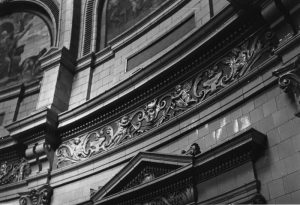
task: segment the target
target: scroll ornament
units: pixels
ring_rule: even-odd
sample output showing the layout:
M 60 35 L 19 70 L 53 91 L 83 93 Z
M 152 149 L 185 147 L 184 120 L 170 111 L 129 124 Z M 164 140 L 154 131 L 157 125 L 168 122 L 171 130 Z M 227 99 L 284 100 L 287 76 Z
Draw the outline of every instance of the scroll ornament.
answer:
M 22 205 L 50 205 L 51 201 L 51 198 L 53 194 L 53 188 L 49 185 L 45 185 L 38 189 L 34 189 L 29 192 L 19 193 L 20 197 L 19 200 L 19 204 Z
M 294 102 L 297 108 L 297 112 L 295 116 L 300 117 L 300 57 L 298 56 L 294 62 L 287 65 L 273 72 L 274 76 L 278 77 L 278 82 L 279 86 L 283 91 L 289 95 Z
M 20 161 L 11 163 L 7 162 L 1 163 L 0 166 L 0 185 L 9 184 L 9 183 L 18 182 L 24 179 L 30 175 L 31 171 L 30 165 L 25 158 L 22 158 Z
M 272 36 L 268 34 L 262 38 L 252 38 L 240 46 L 233 49 L 220 60 L 210 67 L 204 70 L 189 80 L 178 85 L 166 94 L 147 103 L 132 113 L 125 115 L 118 120 L 89 133 L 63 142 L 57 150 L 56 153 L 58 160 L 58 167 L 85 160 L 95 154 L 107 151 L 127 141 L 137 137 L 173 118 L 177 116 L 181 113 L 201 103 L 219 91 L 227 87 L 251 71 L 260 60 L 270 54 L 273 47 L 271 42 Z

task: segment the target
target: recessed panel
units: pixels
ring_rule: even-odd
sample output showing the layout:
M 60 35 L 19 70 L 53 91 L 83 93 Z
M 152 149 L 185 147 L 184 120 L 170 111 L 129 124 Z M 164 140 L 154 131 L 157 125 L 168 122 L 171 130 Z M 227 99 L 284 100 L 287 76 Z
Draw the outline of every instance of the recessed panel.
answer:
M 41 68 L 39 60 L 42 55 L 49 49 L 51 42 L 51 38 L 49 30 L 45 22 L 37 15 L 25 12 L 18 12 L 0 17 L 0 87 L 15 84 L 21 82 L 27 82 L 32 80 L 41 75 Z
M 109 41 L 131 27 L 139 21 L 155 10 L 163 4 L 166 0 L 109 0 L 107 7 L 107 17 L 106 15 L 107 23 L 107 41 Z

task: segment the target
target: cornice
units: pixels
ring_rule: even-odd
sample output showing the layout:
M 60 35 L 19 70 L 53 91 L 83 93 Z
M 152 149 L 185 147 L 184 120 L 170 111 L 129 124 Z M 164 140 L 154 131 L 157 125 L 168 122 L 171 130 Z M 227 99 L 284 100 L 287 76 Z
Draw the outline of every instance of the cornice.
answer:
M 232 166 L 236 166 L 247 161 L 256 161 L 266 147 L 267 137 L 263 134 L 252 128 L 250 128 L 232 139 L 224 143 L 220 146 L 218 146 L 208 151 L 196 156 L 194 164 L 195 167 L 199 167 L 199 172 L 197 172 L 200 180 L 205 180 L 211 175 L 218 175 L 218 172 L 224 172 L 225 170 L 232 169 Z M 205 167 L 204 169 L 200 167 Z
M 258 70 L 263 71 L 260 65 L 263 63 L 265 67 L 269 66 L 275 60 L 261 59 L 262 56 L 270 55 L 273 45 L 272 36 L 268 32 L 258 35 L 253 36 L 237 46 L 220 58 L 207 68 L 198 73 L 194 73 L 190 78 L 181 82 L 174 88 L 165 93 L 150 100 L 142 106 L 121 117 L 117 120 L 108 124 L 103 125 L 82 135 L 77 135 L 74 139 L 67 140 L 60 145 L 56 152 L 58 159 L 58 167 L 62 166 L 65 162 L 70 163 L 80 162 L 100 153 L 106 152 L 120 146 L 126 146 L 131 142 L 142 138 L 141 136 L 149 135 L 162 127 L 164 127 L 180 118 L 184 115 L 192 112 L 191 110 L 198 110 L 210 101 L 214 99 L 217 94 L 223 96 L 226 91 L 238 84 L 240 85 L 248 79 L 250 74 L 254 75 Z M 87 143 L 94 145 L 87 146 Z M 263 62 L 268 61 L 268 64 Z
M 21 98 L 27 95 L 33 94 L 38 92 L 40 88 L 40 82 L 41 76 L 40 78 L 35 80 L 31 82 L 25 83 L 20 83 L 7 87 L 2 87 L 0 90 L 0 102 L 3 101 L 5 101 L 9 99 L 17 98 Z
M 186 179 L 195 180 L 198 182 L 204 181 L 228 171 L 248 162 L 254 162 L 262 153 L 265 149 L 267 140 L 266 136 L 259 132 L 253 129 L 250 129 L 231 139 L 212 149 L 200 154 L 191 157 L 181 167 L 144 183 L 142 183 L 128 189 L 121 189 L 124 185 L 122 177 L 127 174 L 128 176 L 135 172 L 136 169 L 131 169 L 139 165 L 140 159 L 143 159 L 143 153 L 137 154 L 128 164 L 97 192 L 90 197 L 94 204 L 111 204 L 125 200 L 131 199 L 135 199 L 135 200 L 145 193 L 145 189 L 152 194 L 154 189 L 157 195 L 160 191 L 159 190 L 167 185 L 170 185 Z M 167 163 L 169 157 L 170 159 L 171 154 L 160 154 L 162 159 L 166 160 Z M 237 189 L 232 192 L 243 191 Z M 147 155 L 151 158 L 152 152 Z M 178 155 L 172 155 L 175 157 Z M 218 200 L 223 200 L 219 198 Z
M 44 71 L 52 68 L 59 65 L 62 65 L 68 70 L 72 73 L 75 73 L 76 62 L 73 57 L 69 50 L 67 48 L 63 47 L 64 48 L 52 50 L 51 52 L 50 52 L 44 57 L 40 59 L 41 65 Z
M 153 28 L 158 25 L 163 21 L 171 16 L 185 5 L 191 1 L 189 0 L 178 0 L 174 4 L 174 1 L 170 0 L 168 0 L 156 10 L 150 14 L 148 15 L 136 24 L 129 29 L 124 32 L 110 41 L 109 40 L 108 44 L 112 49 L 115 53 L 116 52 L 128 45 L 139 38 L 147 32 L 151 30 Z
M 144 162 L 153 163 L 153 162 L 162 164 L 162 166 L 167 164 L 174 165 L 176 166 L 176 173 L 179 173 L 186 169 L 192 165 L 192 158 L 191 156 L 181 155 L 163 154 L 159 153 L 141 152 L 131 159 L 127 165 L 118 173 L 97 193 L 92 197 L 93 199 L 98 198 L 102 195 L 106 194 L 111 190 L 118 185 L 117 183 L 125 178 L 130 172 L 134 171 L 136 167 L 138 167 L 141 162 Z M 184 168 L 180 170 L 177 170 L 180 167 Z
M 38 140 L 42 137 L 45 130 L 50 129 L 55 129 L 57 125 L 57 114 L 53 111 L 51 109 L 45 108 L 43 109 L 38 111 L 33 114 L 22 119 L 16 121 L 4 127 L 10 132 L 10 136 L 14 139 L 20 142 L 23 142 L 29 140 Z M 32 136 L 37 136 L 33 138 L 32 137 Z
M 277 55 L 281 56 L 282 55 L 288 50 L 295 48 L 299 44 L 300 40 L 300 33 L 299 33 L 295 35 L 286 36 L 288 37 L 286 39 L 282 39 L 279 44 L 277 48 L 274 50 L 274 54 Z
M 59 126 L 60 128 L 68 126 L 74 122 L 79 120 L 82 118 L 86 118 L 92 115 L 102 109 L 105 109 L 104 102 L 110 101 L 110 99 L 118 99 L 121 101 L 120 97 L 127 98 L 131 98 L 130 96 L 126 97 L 124 93 L 133 93 L 132 90 L 135 90 L 134 99 L 131 100 L 136 103 L 143 101 L 147 97 L 153 94 L 170 84 L 172 81 L 188 71 L 195 69 L 201 61 L 208 61 L 205 59 L 211 58 L 216 49 L 219 49 L 223 46 L 222 43 L 228 44 L 233 39 L 245 33 L 240 32 L 247 27 L 244 25 L 226 39 L 223 39 L 223 42 L 219 45 L 204 52 L 200 56 L 196 61 L 187 66 L 186 65 L 176 69 L 179 70 L 170 75 L 168 79 L 154 80 L 146 82 L 143 82 L 146 76 L 152 76 L 156 73 L 154 71 L 168 63 L 170 64 L 169 70 L 173 70 L 175 66 L 174 64 L 179 62 L 183 58 L 192 53 L 197 49 L 195 47 L 188 52 L 183 54 L 183 50 L 186 50 L 188 46 L 196 44 L 199 51 L 208 41 L 212 39 L 223 30 L 229 29 L 229 25 L 234 24 L 233 22 L 237 21 L 236 16 L 227 21 L 223 26 L 220 22 L 224 22 L 225 17 L 230 19 L 228 16 L 232 16 L 232 11 L 229 7 L 223 14 L 217 17 L 210 23 L 206 25 L 191 35 L 187 40 L 157 61 L 148 66 L 139 72 L 135 73 L 128 79 L 120 83 L 101 95 L 88 101 L 80 106 L 71 110 L 65 112 L 59 115 Z M 126 109 L 130 106 L 134 107 L 132 103 L 123 104 L 116 108 L 117 112 Z M 220 30 L 216 31 L 214 27 L 221 24 Z M 155 81 L 156 86 L 155 87 L 149 85 Z M 164 69 L 158 73 L 162 76 L 163 71 L 166 73 Z M 131 88 L 132 91 L 126 92 L 127 88 Z M 92 127 L 95 123 L 89 122 Z M 113 110 L 108 116 L 112 116 Z M 179 57 L 178 55 L 183 55 L 183 57 Z M 176 59 L 175 63 L 170 63 L 175 60 Z M 144 92 L 140 93 L 143 88 Z M 208 33 L 212 33 L 209 36 Z M 122 100 L 123 102 L 128 100 Z M 97 119 L 92 121 L 98 121 Z
M 101 171 L 107 170 L 120 164 L 125 163 L 136 154 L 140 151 L 145 150 L 150 151 L 154 151 L 166 144 L 171 143 L 183 135 L 200 126 L 204 126 L 210 121 L 218 118 L 230 110 L 234 109 L 241 104 L 249 97 L 253 97 L 270 87 L 275 87 L 276 79 L 271 77 L 266 79 L 257 86 L 261 89 L 254 89 L 255 92 L 251 91 L 243 93 L 237 96 L 235 94 L 225 95 L 218 95 L 222 100 L 218 101 L 217 105 L 221 104 L 222 108 L 220 109 L 216 106 L 215 98 L 208 100 L 199 107 L 194 107 L 194 109 L 190 110 L 179 117 L 166 122 L 163 126 L 158 127 L 151 130 L 144 135 L 132 141 L 128 141 L 120 146 L 106 152 L 93 156 L 89 159 L 53 170 L 51 173 L 53 179 L 63 175 L 70 175 L 71 177 L 62 178 L 64 180 L 55 181 L 55 186 L 60 186 L 71 183 L 75 180 L 83 179 Z M 242 81 L 248 82 L 249 77 L 255 76 L 259 73 L 260 75 L 270 68 L 269 66 L 274 66 L 274 61 L 278 58 L 273 58 L 272 60 L 268 60 L 267 63 L 263 63 L 266 67 L 259 66 L 259 70 L 252 72 L 250 76 L 246 76 Z M 154 136 L 158 136 L 153 144 L 153 140 L 146 145 L 136 149 L 130 149 L 130 148 L 147 141 L 149 138 Z M 185 120 L 191 117 L 195 118 L 195 113 L 201 117 L 195 121 L 191 120 L 187 126 Z M 75 171 L 85 167 L 90 167 L 89 171 L 85 171 L 79 173 Z M 101 162 L 99 166 L 90 166 L 96 162 Z M 231 89 L 238 87 L 236 84 L 233 84 Z M 232 101 L 229 101 L 225 98 L 229 96 Z M 111 156 L 115 156 L 119 156 L 117 160 Z M 166 129 L 170 129 L 172 132 L 166 132 Z M 206 109 L 210 111 L 206 113 Z M 263 88 L 259 85 L 264 85 Z M 246 98 L 242 96 L 249 96 Z M 244 88 L 240 88 L 241 91 Z
M 24 84 L 20 83 L 9 87 L 5 87 L 0 90 L 0 101 L 4 101 L 10 99 L 20 97 L 24 91 Z

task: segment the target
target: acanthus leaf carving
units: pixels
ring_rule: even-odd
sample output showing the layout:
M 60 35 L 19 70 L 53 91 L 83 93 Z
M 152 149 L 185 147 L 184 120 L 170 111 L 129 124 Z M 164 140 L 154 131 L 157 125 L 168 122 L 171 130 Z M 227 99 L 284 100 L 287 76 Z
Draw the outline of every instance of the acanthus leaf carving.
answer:
M 273 48 L 273 35 L 268 31 L 263 38 L 257 37 L 249 39 L 241 45 L 233 49 L 222 58 L 210 67 L 202 71 L 194 77 L 184 82 L 177 85 L 170 91 L 161 97 L 155 98 L 133 112 L 120 118 L 116 121 L 88 134 L 68 140 L 62 143 L 56 152 L 58 159 L 58 166 L 62 166 L 61 163 L 72 163 L 84 160 L 95 154 L 109 150 L 127 141 L 147 132 L 152 129 L 177 116 L 181 113 L 201 103 L 221 90 L 227 87 L 241 78 L 251 71 L 262 56 L 270 55 Z
M 294 102 L 297 108 L 297 111 L 296 116 L 300 117 L 300 57 L 298 56 L 295 61 L 273 72 L 274 76 L 278 77 L 278 82 L 279 86 L 283 91 L 289 95 Z
M 51 201 L 51 198 L 53 194 L 53 188 L 49 185 L 46 184 L 38 189 L 32 189 L 31 191 L 22 193 L 19 193 L 20 197 L 19 200 L 19 204 L 22 205 L 50 205 Z
M 7 184 L 15 182 L 19 182 L 19 181 L 23 180 L 30 175 L 31 171 L 30 165 L 26 159 L 24 158 L 17 162 L 8 163 L 10 162 L 5 162 L 1 164 L 0 165 L 0 185 Z

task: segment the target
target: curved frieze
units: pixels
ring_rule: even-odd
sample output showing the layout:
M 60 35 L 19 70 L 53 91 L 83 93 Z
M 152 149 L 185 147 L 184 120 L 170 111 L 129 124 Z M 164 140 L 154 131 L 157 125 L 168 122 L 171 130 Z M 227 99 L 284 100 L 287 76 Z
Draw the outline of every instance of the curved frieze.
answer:
M 30 175 L 31 171 L 30 165 L 27 161 L 27 160 L 23 158 L 19 162 L 9 163 L 8 162 L 0 163 L 0 185 L 2 185 L 20 181 L 24 179 Z
M 272 48 L 271 39 L 270 35 L 265 35 L 264 38 L 254 38 L 247 41 L 240 46 L 233 49 L 222 58 L 210 67 L 204 70 L 191 79 L 178 85 L 172 90 L 166 94 L 147 103 L 131 114 L 125 115 L 116 121 L 90 133 L 68 140 L 62 143 L 56 152 L 58 159 L 58 167 L 68 164 L 84 160 L 95 154 L 109 150 L 128 140 L 135 138 L 151 129 L 156 127 L 173 118 L 182 112 L 201 103 L 208 98 L 217 92 L 230 85 L 249 72 L 260 60 L 262 56 L 269 55 Z

